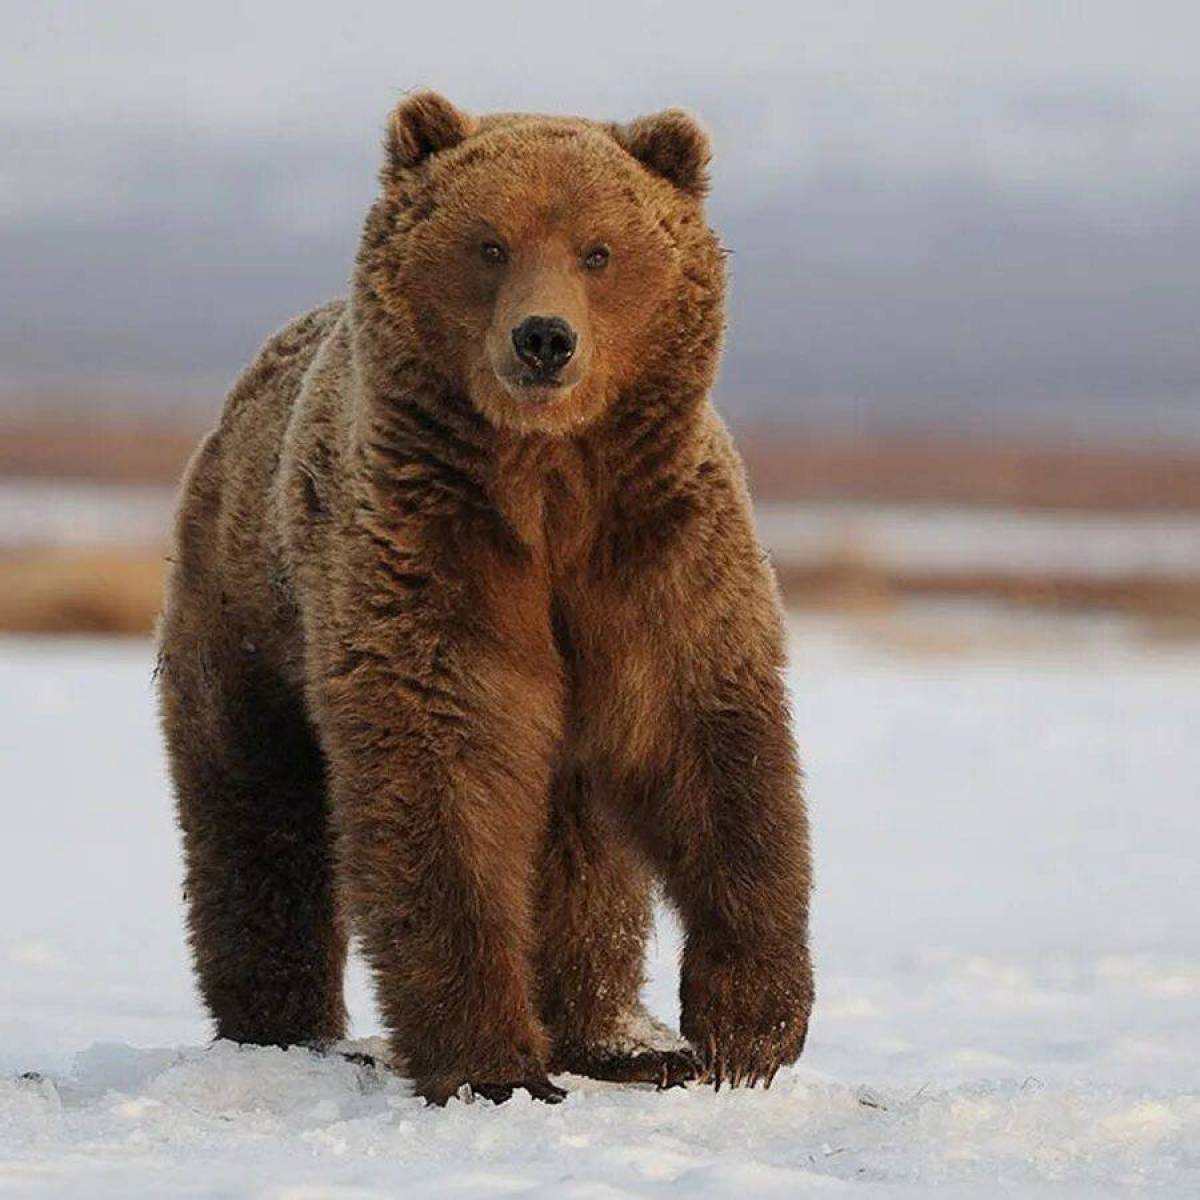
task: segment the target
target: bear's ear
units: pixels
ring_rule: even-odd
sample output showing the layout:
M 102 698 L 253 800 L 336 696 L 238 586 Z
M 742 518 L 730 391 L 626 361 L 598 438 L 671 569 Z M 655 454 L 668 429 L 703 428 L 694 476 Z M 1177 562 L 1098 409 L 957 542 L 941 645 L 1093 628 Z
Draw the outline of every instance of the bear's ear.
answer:
M 667 179 L 686 193 L 699 197 L 704 195 L 709 185 L 708 172 L 711 150 L 707 134 L 691 115 L 681 109 L 669 109 L 659 113 L 639 118 L 627 124 L 610 126 L 613 136 L 634 157 L 650 170 Z
M 440 94 L 432 91 L 419 91 L 404 98 L 389 117 L 385 144 L 386 156 L 385 175 L 399 172 L 416 166 L 434 153 L 451 148 L 467 138 L 476 128 L 475 120 L 458 109 Z

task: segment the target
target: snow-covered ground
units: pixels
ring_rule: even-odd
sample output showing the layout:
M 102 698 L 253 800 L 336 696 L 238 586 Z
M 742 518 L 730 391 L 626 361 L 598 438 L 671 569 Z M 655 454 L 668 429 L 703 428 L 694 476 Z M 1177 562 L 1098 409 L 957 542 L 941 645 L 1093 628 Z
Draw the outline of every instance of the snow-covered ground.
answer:
M 0 641 L 0 1193 L 24 1196 L 267 1196 L 279 1198 L 429 1196 L 785 1196 L 824 1191 L 903 1197 L 937 1187 L 944 1195 L 1200 1196 L 1200 648 L 1138 644 L 1113 625 L 983 622 L 949 612 L 900 628 L 807 619 L 795 627 L 795 715 L 807 762 L 819 877 L 814 923 L 820 997 L 803 1065 L 781 1073 L 772 1092 L 654 1091 L 568 1079 L 569 1100 L 553 1109 L 523 1099 L 426 1110 L 404 1080 L 306 1053 L 205 1046 L 206 1026 L 191 987 L 180 928 L 179 865 L 150 697 L 151 651 L 142 643 Z M 665 917 L 652 952 L 648 1000 L 659 1015 L 674 1020 L 678 932 Z M 356 1037 L 379 1029 L 360 971 L 350 981 Z

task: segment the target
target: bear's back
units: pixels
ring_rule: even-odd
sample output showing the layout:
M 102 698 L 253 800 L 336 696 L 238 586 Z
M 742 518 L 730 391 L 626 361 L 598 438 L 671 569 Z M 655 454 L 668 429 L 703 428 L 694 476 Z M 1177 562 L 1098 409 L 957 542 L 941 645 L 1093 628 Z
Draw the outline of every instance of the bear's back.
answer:
M 269 501 L 279 466 L 284 440 L 309 368 L 344 313 L 347 302 L 338 299 L 302 315 L 268 338 L 229 393 L 216 431 L 210 437 L 207 449 L 209 480 L 195 479 L 194 484 L 207 484 L 220 499 L 221 526 L 233 536 L 222 540 L 236 544 L 224 546 L 225 552 L 263 542 L 268 532 L 264 527 L 273 515 Z
M 198 445 L 182 481 L 175 527 L 172 580 L 168 593 L 190 581 L 203 581 L 215 609 L 221 595 L 238 595 L 245 615 L 254 610 L 270 611 L 278 599 L 268 581 L 277 576 L 281 540 L 272 495 L 285 435 L 309 367 L 345 312 L 345 300 L 336 300 L 300 316 L 268 338 L 229 392 L 217 427 Z
M 226 436 L 240 432 L 243 426 L 260 429 L 265 425 L 273 427 L 280 433 L 302 384 L 304 376 L 326 337 L 345 311 L 346 301 L 338 298 L 295 318 L 268 338 L 231 389 L 222 412 L 219 430 Z

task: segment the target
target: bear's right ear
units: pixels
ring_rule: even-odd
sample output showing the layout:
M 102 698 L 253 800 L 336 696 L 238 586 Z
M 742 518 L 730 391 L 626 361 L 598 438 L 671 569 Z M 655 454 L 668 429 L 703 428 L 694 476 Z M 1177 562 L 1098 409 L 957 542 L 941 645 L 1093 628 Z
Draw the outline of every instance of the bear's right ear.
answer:
M 623 125 L 615 124 L 609 126 L 610 133 L 630 154 L 649 170 L 668 180 L 684 192 L 702 198 L 709 187 L 708 167 L 711 156 L 710 142 L 704 130 L 690 114 L 680 109 L 668 109 Z
M 420 91 L 407 96 L 394 110 L 389 119 L 385 142 L 386 160 L 384 170 L 385 179 L 416 166 L 433 154 L 457 145 L 475 131 L 476 123 L 474 119 L 457 108 L 441 95 L 432 91 Z

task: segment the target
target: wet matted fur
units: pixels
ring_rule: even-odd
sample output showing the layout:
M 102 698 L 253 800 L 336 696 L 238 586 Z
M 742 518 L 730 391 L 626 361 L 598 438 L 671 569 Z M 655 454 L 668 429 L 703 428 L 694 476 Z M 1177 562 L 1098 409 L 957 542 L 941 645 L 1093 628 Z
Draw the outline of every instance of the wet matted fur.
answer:
M 190 939 L 202 992 L 221 1036 L 252 1043 L 327 1043 L 345 1032 L 342 975 L 349 932 L 362 941 L 395 1059 L 429 1100 L 443 1101 L 464 1084 L 499 1098 L 518 1085 L 553 1100 L 552 1070 L 669 1082 L 695 1073 L 741 1085 L 767 1079 L 802 1051 L 814 992 L 808 952 L 809 840 L 783 683 L 784 637 L 775 580 L 755 537 L 741 463 L 709 399 L 724 323 L 724 257 L 703 215 L 708 139 L 690 117 L 673 110 L 623 126 L 520 114 L 471 118 L 431 92 L 405 99 L 390 120 L 380 194 L 366 221 L 350 297 L 306 314 L 271 339 L 234 387 L 217 428 L 197 450 L 184 481 L 161 633 L 161 707 L 184 839 Z M 638 1000 L 655 880 L 684 923 L 680 1027 L 694 1051 L 660 1046 Z M 578 338 L 560 379 L 528 382 L 512 349 L 512 331 L 530 313 L 562 317 Z

